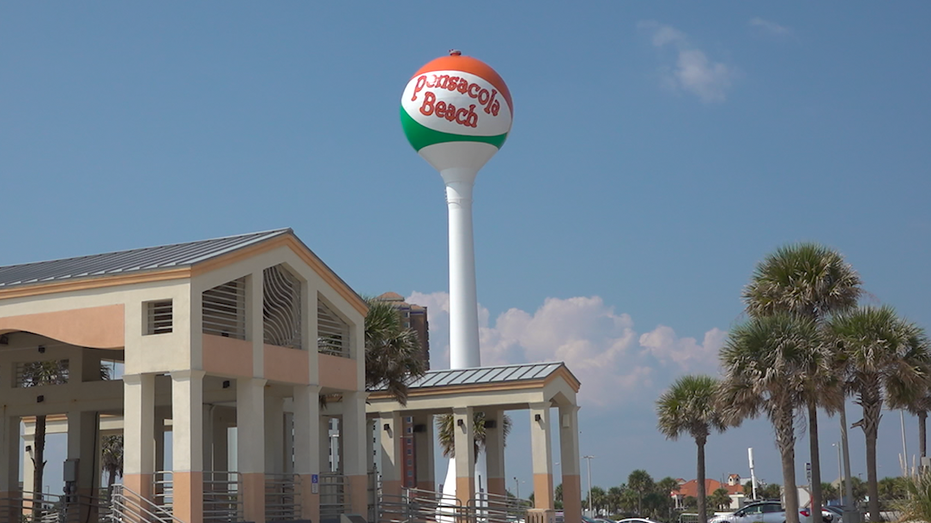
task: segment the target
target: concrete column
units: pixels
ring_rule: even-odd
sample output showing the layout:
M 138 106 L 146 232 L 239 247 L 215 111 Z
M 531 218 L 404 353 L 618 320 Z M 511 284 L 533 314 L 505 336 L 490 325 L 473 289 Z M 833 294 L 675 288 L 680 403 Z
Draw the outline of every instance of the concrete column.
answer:
M 319 477 L 321 466 L 319 458 L 319 449 L 320 445 L 318 424 L 320 423 L 319 400 L 319 386 L 308 386 L 294 386 L 294 438 L 295 442 L 294 463 L 294 473 L 300 477 L 302 510 L 301 518 L 315 522 L 319 521 L 319 509 L 320 505 L 319 484 L 312 483 L 313 477 Z
M 99 424 L 97 412 L 89 411 L 69 411 L 67 415 L 67 458 L 69 462 L 75 463 L 77 475 L 71 494 L 75 496 L 72 501 L 77 501 L 84 497 L 92 497 L 95 493 L 95 483 L 100 483 L 96 472 L 100 471 L 97 449 L 97 436 Z M 82 502 L 79 506 L 80 521 L 97 520 L 96 508 Z
M 23 462 L 23 479 L 22 483 L 24 491 L 30 491 L 34 482 L 34 477 L 35 471 L 33 462 L 29 457 L 29 453 L 25 450 L 27 447 L 34 448 L 34 434 L 24 434 L 22 437 L 23 441 L 22 450 Z M 3 466 L 3 456 L 0 456 L 0 470 L 6 470 Z M 0 449 L 0 454 L 4 453 L 2 449 Z
M 560 459 L 562 475 L 563 497 L 563 502 L 565 518 L 565 523 L 581 523 L 582 503 L 580 472 L 580 458 L 578 412 L 579 406 L 559 406 L 560 430 Z
M 204 371 L 182 370 L 171 372 L 172 388 L 172 454 L 173 514 L 184 522 L 200 522 L 203 517 L 203 386 Z
M 272 396 L 266 396 L 265 401 L 265 474 L 284 474 L 285 445 L 284 424 L 284 398 Z
M 151 374 L 123 375 L 124 391 L 124 470 L 123 485 L 143 498 L 153 501 L 153 478 L 155 458 L 154 426 L 155 414 L 155 376 Z
M 545 402 L 530 405 L 532 460 L 534 492 L 534 509 L 554 509 L 553 498 L 552 458 L 549 426 L 550 422 L 550 402 Z
M 238 438 L 237 447 L 238 467 L 242 481 L 244 513 L 245 520 L 257 523 L 265 523 L 265 454 L 266 450 L 265 429 L 265 379 L 237 379 L 237 428 Z
M 434 416 L 427 414 L 414 416 L 414 441 L 416 485 L 418 489 L 432 491 L 436 490 L 434 454 Z
M 340 437 L 339 441 L 343 463 L 343 472 L 347 477 L 350 493 L 351 509 L 353 513 L 366 516 L 368 507 L 368 488 L 367 474 L 369 457 L 366 453 L 367 445 L 366 429 L 368 425 L 366 419 L 365 403 L 367 394 L 363 391 L 343 393 L 343 400 L 344 407 L 340 431 Z
M 375 442 L 376 428 L 379 422 L 379 418 L 367 418 L 365 430 L 367 463 L 367 471 L 371 472 L 374 471 L 380 471 L 380 465 L 376 466 L 376 449 Z
M 400 413 L 394 412 L 388 417 L 382 417 L 378 427 L 379 437 L 381 444 L 381 458 L 382 490 L 387 495 L 400 495 L 402 490 L 401 466 L 403 441 L 403 420 Z
M 456 496 L 460 504 L 464 506 L 468 501 L 475 498 L 474 474 L 475 466 L 474 439 L 474 413 L 471 407 L 453 409 L 453 423 L 456 475 Z
M 506 473 L 505 468 L 504 411 L 498 410 L 486 410 L 486 427 L 485 431 L 486 437 L 485 441 L 487 478 L 487 492 L 493 495 L 506 496 Z M 487 427 L 492 421 L 496 425 L 492 428 Z
M 284 412 L 284 473 L 290 475 L 294 475 L 294 465 L 293 461 L 294 445 L 293 429 L 294 425 L 294 416 L 292 412 Z
M 20 453 L 20 418 L 15 416 L 8 416 L 4 406 L 0 410 L 0 499 L 14 499 L 19 498 L 21 494 L 18 483 L 18 476 Z M 18 502 L 9 501 L 9 505 L 4 505 L 0 518 L 9 521 L 21 521 L 23 512 L 22 505 Z M 27 462 L 26 470 L 32 464 Z
M 213 425 L 213 454 L 212 456 L 213 470 L 219 472 L 225 472 L 229 471 L 229 437 L 228 433 L 229 425 L 217 408 L 212 411 Z
M 215 418 L 213 414 L 214 405 L 204 404 L 202 417 L 203 421 L 203 448 L 202 452 L 203 458 L 203 469 L 206 475 L 218 469 L 214 468 L 214 454 L 213 445 L 214 447 Z

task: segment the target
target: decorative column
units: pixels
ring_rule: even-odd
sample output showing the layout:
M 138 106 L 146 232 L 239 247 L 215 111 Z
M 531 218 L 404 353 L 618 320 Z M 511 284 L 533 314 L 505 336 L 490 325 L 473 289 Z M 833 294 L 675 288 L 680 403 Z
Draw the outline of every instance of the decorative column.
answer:
M 500 410 L 486 411 L 485 440 L 487 477 L 486 486 L 487 493 L 503 497 L 507 495 L 506 486 L 505 458 L 504 451 L 505 447 L 504 434 L 504 412 Z
M 532 459 L 534 494 L 534 509 L 554 509 L 553 498 L 552 458 L 549 426 L 550 422 L 550 402 L 544 402 L 530 405 L 530 425 L 532 452 Z
M 19 443 L 20 433 L 20 418 L 16 416 L 8 416 L 4 405 L 0 410 L 0 499 L 6 499 L 13 500 L 21 497 L 18 481 L 20 449 Z M 2 508 L 7 513 L 0 513 L 0 518 L 10 521 L 20 521 L 22 517 L 22 506 L 17 502 L 10 501 L 8 505 L 4 504 Z M 27 462 L 26 469 L 32 464 Z
M 560 406 L 558 411 L 560 420 L 560 459 L 562 474 L 562 483 L 563 503 L 565 518 L 565 523 L 581 523 L 582 503 L 580 472 L 580 452 L 579 443 L 578 406 L 572 405 L 568 406 Z
M 414 445 L 417 488 L 422 490 L 431 491 L 436 491 L 434 452 L 434 419 L 432 415 L 425 414 L 414 417 Z
M 390 417 L 382 417 L 378 428 L 381 444 L 381 457 L 382 489 L 385 495 L 399 496 L 402 491 L 402 468 L 401 463 L 402 457 L 403 427 L 403 420 L 400 412 L 392 412 Z
M 150 374 L 123 375 L 124 391 L 124 467 L 123 486 L 149 501 L 153 501 L 153 479 L 155 460 L 154 424 L 155 416 L 155 376 Z
M 471 500 L 475 498 L 474 483 L 475 455 L 473 450 L 474 446 L 473 407 L 453 408 L 453 423 L 456 475 L 456 496 L 460 505 L 464 506 Z
M 300 497 L 302 505 L 301 518 L 315 522 L 319 521 L 320 498 L 319 493 L 319 483 L 315 483 L 314 479 L 319 480 L 320 465 L 319 458 L 319 449 L 320 445 L 318 424 L 320 420 L 319 403 L 319 386 L 315 385 L 294 386 L 294 437 L 295 441 L 294 462 L 294 473 L 300 477 L 301 485 L 301 493 Z
M 190 370 L 181 370 L 171 372 L 172 388 L 172 455 L 173 459 L 172 474 L 173 498 L 172 510 L 175 517 L 186 522 L 200 522 L 203 518 L 203 387 L 204 371 Z
M 265 379 L 243 378 L 237 380 L 237 422 L 238 444 L 237 449 L 238 465 L 243 491 L 242 495 L 245 520 L 257 523 L 265 523 L 265 473 L 266 457 L 265 420 Z
M 370 457 L 366 454 L 367 444 L 366 430 L 367 426 L 365 406 L 366 393 L 362 391 L 344 393 L 342 402 L 344 405 L 339 442 L 343 459 L 343 473 L 347 478 L 352 512 L 367 517 L 368 503 L 368 484 L 367 467 Z

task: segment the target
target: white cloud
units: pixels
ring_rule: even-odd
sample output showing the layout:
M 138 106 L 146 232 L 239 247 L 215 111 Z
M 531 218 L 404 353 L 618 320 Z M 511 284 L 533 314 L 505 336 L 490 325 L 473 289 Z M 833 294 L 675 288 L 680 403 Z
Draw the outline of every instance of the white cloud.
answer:
M 704 103 L 722 102 L 726 100 L 726 94 L 739 74 L 735 67 L 710 60 L 705 52 L 695 47 L 690 41 L 685 33 L 671 26 L 660 24 L 654 21 L 643 21 L 638 23 L 638 27 L 652 32 L 652 43 L 656 48 L 674 47 L 677 53 L 676 65 L 661 67 L 662 84 L 675 91 L 682 91 L 694 94 Z
M 774 36 L 780 36 L 789 35 L 793 32 L 788 28 L 771 21 L 765 20 L 759 17 L 755 17 L 748 22 L 750 26 Z
M 480 308 L 480 341 L 483 365 L 490 365 L 550 361 L 564 361 L 583 384 L 579 399 L 583 405 L 604 406 L 616 403 L 621 395 L 627 400 L 656 398 L 662 388 L 683 373 L 715 373 L 717 368 L 717 352 L 727 334 L 716 328 L 709 330 L 700 343 L 694 338 L 679 338 L 672 328 L 661 325 L 651 331 L 637 335 L 632 318 L 626 313 L 618 314 L 598 296 L 563 299 L 549 298 L 533 313 L 513 308 L 499 315 L 491 326 L 487 309 Z M 427 306 L 429 313 L 432 368 L 448 368 L 448 294 L 440 292 L 431 294 L 413 293 L 406 301 Z

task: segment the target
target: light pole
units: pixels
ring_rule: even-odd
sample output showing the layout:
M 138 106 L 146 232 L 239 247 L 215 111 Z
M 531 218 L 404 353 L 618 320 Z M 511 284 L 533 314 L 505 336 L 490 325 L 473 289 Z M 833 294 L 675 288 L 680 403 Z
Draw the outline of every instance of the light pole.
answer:
M 519 490 L 519 481 L 517 477 L 513 477 L 513 478 L 515 482 L 515 487 L 516 489 L 515 496 L 519 504 L 520 501 Z
M 592 501 L 592 491 L 591 468 L 591 460 L 596 457 L 592 455 L 586 455 L 582 458 L 588 461 L 588 500 L 589 510 L 590 516 L 594 516 Z

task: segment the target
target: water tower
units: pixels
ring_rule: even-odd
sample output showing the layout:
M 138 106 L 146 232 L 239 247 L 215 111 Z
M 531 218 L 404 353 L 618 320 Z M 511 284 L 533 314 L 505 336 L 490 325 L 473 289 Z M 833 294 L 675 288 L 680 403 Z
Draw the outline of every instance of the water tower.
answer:
M 480 367 L 477 302 L 472 216 L 472 192 L 477 173 L 505 142 L 511 127 L 513 106 L 510 93 L 502 78 L 489 66 L 477 59 L 463 55 L 458 51 L 450 51 L 449 56 L 440 57 L 424 65 L 412 76 L 402 95 L 400 112 L 402 125 L 407 138 L 416 151 L 439 172 L 445 183 L 448 214 L 450 320 L 450 369 Z

